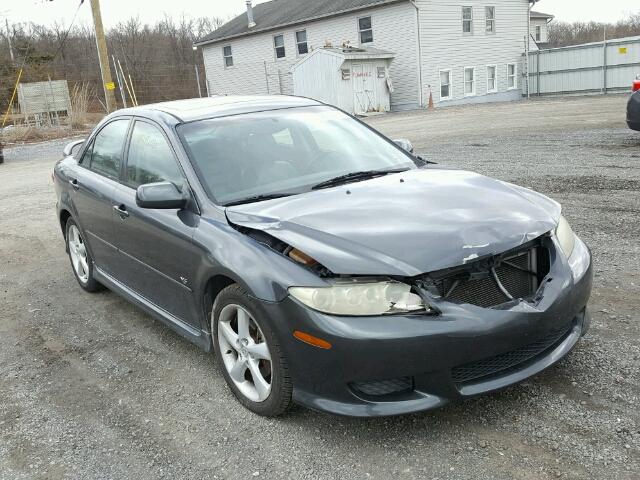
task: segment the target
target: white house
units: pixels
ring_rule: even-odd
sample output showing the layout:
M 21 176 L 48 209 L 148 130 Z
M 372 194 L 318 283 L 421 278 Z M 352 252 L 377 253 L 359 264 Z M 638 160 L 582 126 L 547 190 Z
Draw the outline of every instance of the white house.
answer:
M 544 47 L 549 43 L 548 29 L 549 23 L 554 19 L 553 15 L 535 11 L 530 11 L 531 25 L 531 34 L 538 47 Z
M 528 27 L 529 0 L 274 0 L 253 6 L 247 1 L 247 12 L 233 19 L 196 43 L 203 51 L 209 94 L 293 94 L 292 66 L 314 49 L 330 45 L 342 46 L 370 47 L 394 53 L 394 58 L 388 72 L 394 86 L 390 100 L 392 110 L 414 109 L 426 105 L 432 92 L 434 102 L 443 105 L 521 99 L 521 67 Z

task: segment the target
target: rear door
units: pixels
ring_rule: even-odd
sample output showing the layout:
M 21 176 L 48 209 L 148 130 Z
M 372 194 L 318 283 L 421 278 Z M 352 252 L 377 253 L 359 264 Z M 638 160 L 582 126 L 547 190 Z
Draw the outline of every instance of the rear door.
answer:
M 127 117 L 113 120 L 101 128 L 90 142 L 81 159 L 79 165 L 69 177 L 71 188 L 71 197 L 79 225 L 83 232 L 96 265 L 105 272 L 113 273 L 117 254 L 114 237 L 113 210 L 113 194 L 117 185 L 123 157 L 124 147 L 131 119 Z
M 181 320 L 200 327 L 199 309 L 195 303 L 191 283 L 200 260 L 200 252 L 191 241 L 199 218 L 196 205 L 191 209 L 140 209 L 136 203 L 136 188 L 143 184 L 165 181 L 171 181 L 181 189 L 189 189 L 188 184 L 170 143 L 160 127 L 146 120 L 136 119 L 133 124 L 123 172 L 123 183 L 117 186 L 114 192 L 113 208 L 115 213 L 116 244 L 120 252 L 119 280 L 152 303 Z

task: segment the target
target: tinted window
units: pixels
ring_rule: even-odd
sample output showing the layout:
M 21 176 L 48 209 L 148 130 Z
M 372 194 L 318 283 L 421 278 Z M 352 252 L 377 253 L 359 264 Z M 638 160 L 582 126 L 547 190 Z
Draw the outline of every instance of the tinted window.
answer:
M 164 136 L 159 129 L 148 123 L 137 121 L 134 126 L 131 138 L 127 161 L 126 183 L 136 187 L 143 184 L 165 181 L 169 181 L 181 186 L 183 177 L 171 149 Z
M 122 156 L 122 151 L 126 136 L 129 124 L 129 119 L 123 119 L 114 121 L 105 126 L 96 136 L 92 146 L 90 168 L 99 173 L 115 178 L 119 177 L 119 173 Z

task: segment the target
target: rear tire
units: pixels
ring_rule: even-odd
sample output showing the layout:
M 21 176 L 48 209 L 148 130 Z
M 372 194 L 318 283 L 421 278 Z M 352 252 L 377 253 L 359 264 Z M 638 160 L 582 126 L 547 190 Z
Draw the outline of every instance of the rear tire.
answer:
M 71 262 L 72 270 L 77 281 L 81 288 L 88 292 L 97 292 L 104 288 L 94 277 L 94 269 L 93 260 L 85 244 L 84 239 L 76 223 L 70 216 L 66 223 L 65 238 L 67 247 L 67 251 Z
M 269 326 L 266 316 L 257 303 L 239 285 L 235 284 L 227 287 L 219 293 L 214 303 L 211 320 L 216 362 L 229 387 L 241 404 L 253 412 L 263 416 L 271 417 L 281 415 L 289 409 L 292 403 L 292 384 L 289 376 L 287 362 L 277 339 Z

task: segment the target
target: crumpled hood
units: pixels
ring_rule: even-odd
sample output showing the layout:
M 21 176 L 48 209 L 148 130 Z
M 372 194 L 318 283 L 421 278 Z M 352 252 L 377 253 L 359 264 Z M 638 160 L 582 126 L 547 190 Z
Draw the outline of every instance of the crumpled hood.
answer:
M 346 185 L 263 202 L 229 207 L 226 212 L 228 220 L 235 224 L 264 231 L 306 253 L 336 274 L 413 276 L 462 264 L 482 256 L 501 253 L 535 238 L 555 228 L 561 215 L 558 203 L 542 195 L 526 189 L 467 171 L 428 168 L 404 172 Z

